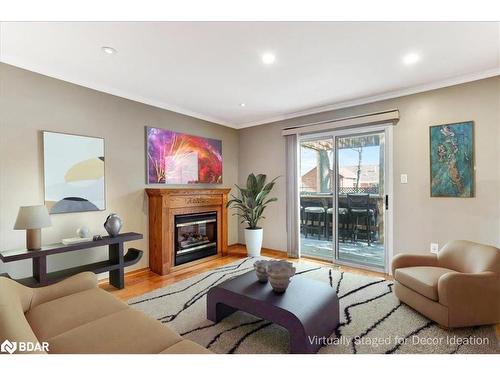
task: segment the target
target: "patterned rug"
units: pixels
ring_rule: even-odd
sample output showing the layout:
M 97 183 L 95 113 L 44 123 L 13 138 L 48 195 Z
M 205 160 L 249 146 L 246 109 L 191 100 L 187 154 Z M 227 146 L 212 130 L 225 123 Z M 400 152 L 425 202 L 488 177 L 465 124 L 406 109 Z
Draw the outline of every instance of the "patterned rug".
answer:
M 444 330 L 409 307 L 399 302 L 393 292 L 393 282 L 345 272 L 339 272 L 336 268 L 322 267 L 309 263 L 296 263 L 297 273 L 296 277 L 305 277 L 326 283 L 336 290 L 340 303 L 340 325 L 317 353 L 340 353 L 344 354 L 371 353 L 500 353 L 500 349 L 493 326 L 486 326 L 464 329 Z M 216 324 L 206 319 L 206 293 L 213 286 L 228 279 L 253 269 L 253 262 L 260 258 L 246 258 L 231 264 L 211 270 L 196 276 L 132 299 L 128 303 L 172 328 L 183 336 L 204 346 L 216 353 L 287 353 L 289 340 L 287 331 L 279 326 L 242 312 L 237 312 Z M 303 303 L 307 303 L 306 295 Z

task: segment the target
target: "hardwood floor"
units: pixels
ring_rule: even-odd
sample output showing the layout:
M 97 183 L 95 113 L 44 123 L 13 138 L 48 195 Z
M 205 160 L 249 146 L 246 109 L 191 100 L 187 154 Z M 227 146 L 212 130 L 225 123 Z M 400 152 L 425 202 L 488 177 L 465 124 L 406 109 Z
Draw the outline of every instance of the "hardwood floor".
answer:
M 138 270 L 130 272 L 125 275 L 125 288 L 120 290 L 115 288 L 109 284 L 107 279 L 100 280 L 99 286 L 103 289 L 113 294 L 124 301 L 162 287 L 167 286 L 179 281 L 196 275 L 211 269 L 216 268 L 246 257 L 246 249 L 244 245 L 233 245 L 229 247 L 227 256 L 213 260 L 182 270 L 164 276 L 160 276 L 147 269 Z M 263 256 L 279 259 L 286 259 L 293 262 L 316 264 L 327 267 L 331 267 L 332 263 L 316 260 L 304 258 L 300 259 L 288 258 L 286 253 L 280 251 L 268 249 L 262 249 Z M 342 271 L 375 277 L 383 277 L 387 279 L 392 279 L 391 275 L 340 265 L 334 265 Z M 496 324 L 496 334 L 500 339 L 500 324 Z
M 216 268 L 246 257 L 246 249 L 244 245 L 233 245 L 229 247 L 227 256 L 196 265 L 187 269 L 177 271 L 167 275 L 161 276 L 154 273 L 147 269 L 138 270 L 130 272 L 125 275 L 125 288 L 120 290 L 115 288 L 109 284 L 107 279 L 100 280 L 100 287 L 105 290 L 110 292 L 119 298 L 125 301 L 131 298 L 174 283 L 193 276 L 211 269 Z M 296 259 L 288 258 L 285 252 L 267 249 L 262 249 L 263 256 L 279 259 L 286 259 L 293 262 L 316 264 L 327 267 L 331 267 L 332 263 L 317 260 L 307 259 Z M 343 271 L 370 276 L 390 278 L 390 276 L 386 274 L 344 266 L 336 266 Z

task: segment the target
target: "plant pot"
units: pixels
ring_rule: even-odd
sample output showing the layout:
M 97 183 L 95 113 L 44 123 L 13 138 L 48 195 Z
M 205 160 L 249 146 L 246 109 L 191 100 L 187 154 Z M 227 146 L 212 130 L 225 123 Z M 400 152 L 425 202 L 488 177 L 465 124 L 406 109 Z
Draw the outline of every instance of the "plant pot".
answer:
M 245 239 L 247 251 L 247 256 L 260 256 L 262 244 L 263 236 L 263 228 L 254 229 L 250 229 L 246 228 L 245 231 Z

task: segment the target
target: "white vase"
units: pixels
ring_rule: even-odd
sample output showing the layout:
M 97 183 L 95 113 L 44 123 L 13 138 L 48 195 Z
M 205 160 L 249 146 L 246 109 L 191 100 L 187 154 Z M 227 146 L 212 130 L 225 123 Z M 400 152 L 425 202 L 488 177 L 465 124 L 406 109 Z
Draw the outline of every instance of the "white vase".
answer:
M 263 236 L 263 228 L 255 229 L 251 229 L 245 228 L 245 239 L 247 251 L 247 256 L 260 256 L 262 244 Z

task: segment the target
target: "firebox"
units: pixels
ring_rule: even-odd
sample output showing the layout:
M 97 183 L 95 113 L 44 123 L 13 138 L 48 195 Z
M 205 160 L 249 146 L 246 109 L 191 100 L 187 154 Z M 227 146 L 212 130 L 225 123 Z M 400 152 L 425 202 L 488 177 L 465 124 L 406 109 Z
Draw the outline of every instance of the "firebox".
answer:
M 217 212 L 206 212 L 202 213 L 179 215 L 175 215 L 175 257 L 174 262 L 175 266 L 217 254 Z

